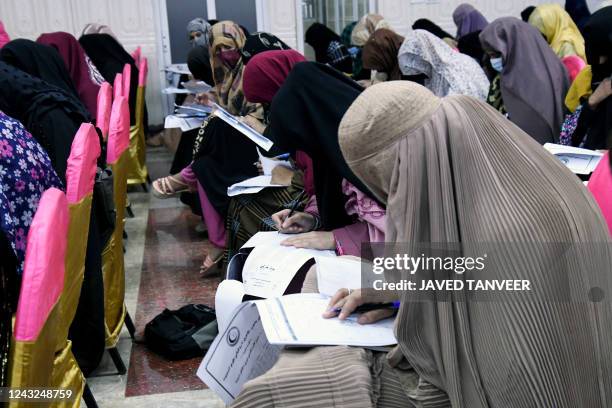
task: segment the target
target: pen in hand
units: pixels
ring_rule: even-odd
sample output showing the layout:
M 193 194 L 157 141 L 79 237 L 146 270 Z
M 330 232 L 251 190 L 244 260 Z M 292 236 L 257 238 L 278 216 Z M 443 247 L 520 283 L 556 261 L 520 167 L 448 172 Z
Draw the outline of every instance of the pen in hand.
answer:
M 290 209 L 290 211 L 288 215 L 283 222 L 291 217 L 295 212 L 297 208 L 300 203 L 302 198 L 305 193 L 304 189 L 298 196 L 293 203 Z M 279 227 L 278 232 L 280 233 L 282 229 L 282 222 Z
M 363 313 L 375 310 L 386 309 L 396 310 L 399 309 L 400 304 L 399 300 L 394 302 L 382 303 L 366 303 L 359 306 L 352 313 Z M 335 313 L 339 313 L 342 311 L 342 307 L 336 307 L 329 310 Z

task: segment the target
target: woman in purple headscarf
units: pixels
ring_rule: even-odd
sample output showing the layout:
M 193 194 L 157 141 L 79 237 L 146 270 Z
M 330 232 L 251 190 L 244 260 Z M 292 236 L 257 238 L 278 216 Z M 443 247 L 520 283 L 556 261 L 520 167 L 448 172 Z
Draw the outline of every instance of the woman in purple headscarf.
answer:
M 477 10 L 472 5 L 464 3 L 457 7 L 453 13 L 453 18 L 454 22 L 457 27 L 457 39 L 476 31 L 480 31 L 488 25 L 487 19 Z

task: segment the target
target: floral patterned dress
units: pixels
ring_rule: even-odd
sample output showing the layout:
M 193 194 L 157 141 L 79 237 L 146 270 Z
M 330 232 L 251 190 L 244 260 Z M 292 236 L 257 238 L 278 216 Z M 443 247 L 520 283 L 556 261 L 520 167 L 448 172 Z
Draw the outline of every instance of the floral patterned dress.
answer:
M 21 275 L 24 261 L 27 235 L 40 198 L 43 192 L 52 187 L 63 189 L 62 183 L 53 168 L 49 156 L 41 146 L 25 129 L 21 123 L 0 111 L 0 226 L 15 253 L 17 260 L 17 274 Z

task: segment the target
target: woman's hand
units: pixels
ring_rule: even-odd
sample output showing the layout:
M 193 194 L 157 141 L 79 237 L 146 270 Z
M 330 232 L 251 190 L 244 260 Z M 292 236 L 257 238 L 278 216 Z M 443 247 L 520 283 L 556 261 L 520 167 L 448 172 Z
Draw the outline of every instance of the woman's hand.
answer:
M 593 93 L 588 99 L 589 107 L 592 109 L 596 109 L 599 104 L 606 99 L 612 95 L 612 82 L 611 78 L 606 78 L 599 84 Z
M 289 238 L 280 243 L 284 246 L 292 246 L 298 248 L 325 250 L 330 250 L 335 249 L 336 246 L 334 236 L 332 232 L 322 231 L 312 231 Z
M 238 118 L 242 121 L 242 122 L 249 126 L 259 133 L 263 133 L 265 130 L 265 125 L 255 117 L 249 115 Z
M 215 100 L 215 95 L 209 92 L 203 92 L 205 93 L 200 93 L 195 96 L 195 102 L 198 104 L 206 106 L 212 106 L 212 104 Z
M 344 288 L 338 290 L 331 299 L 328 305 L 327 311 L 323 313 L 323 318 L 332 318 L 337 316 L 340 320 L 344 320 L 352 314 L 358 306 L 368 303 L 383 303 L 389 301 L 395 300 L 395 293 L 389 292 L 375 291 L 372 289 L 359 289 L 351 290 Z M 366 312 L 361 314 L 357 321 L 360 324 L 370 324 L 385 319 L 394 315 L 396 311 L 392 309 L 380 309 Z
M 284 209 L 272 215 L 271 218 L 279 232 L 293 234 L 302 233 L 310 231 L 314 228 L 316 222 L 314 216 L 308 213 L 302 212 L 295 212 L 292 216 L 288 218 L 290 211 L 289 209 Z

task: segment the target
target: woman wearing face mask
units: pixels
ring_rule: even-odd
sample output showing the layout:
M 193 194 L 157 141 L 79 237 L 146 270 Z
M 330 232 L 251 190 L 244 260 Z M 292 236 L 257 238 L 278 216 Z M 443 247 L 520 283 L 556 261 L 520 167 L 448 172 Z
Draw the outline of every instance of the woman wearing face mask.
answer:
M 487 101 L 493 106 L 541 144 L 558 141 L 564 114 L 563 102 L 569 86 L 569 81 L 566 69 L 536 28 L 513 17 L 505 17 L 493 21 L 479 35 L 484 50 L 489 55 L 492 68 L 499 73 L 493 81 Z
M 191 43 L 193 47 L 198 46 L 208 46 L 208 37 L 211 26 L 207 21 L 202 18 L 196 18 L 187 23 L 187 32 Z
M 219 118 L 211 117 L 203 123 L 196 138 L 193 162 L 179 173 L 155 181 L 153 185 L 154 194 L 161 198 L 168 198 L 186 191 L 198 191 L 203 214 L 203 220 L 207 227 L 209 239 L 213 247 L 207 254 L 200 270 L 203 275 L 214 270 L 222 261 L 226 244 L 226 236 L 225 221 L 230 200 L 227 194 L 227 188 L 236 183 L 258 175 L 258 169 L 252 164 L 258 160 L 256 147 L 252 141 Z M 266 49 L 277 49 L 279 41 L 263 41 L 259 44 L 251 43 L 246 51 L 246 38 L 240 26 L 230 21 L 222 21 L 212 26 L 210 33 L 209 47 L 216 103 L 258 130 L 263 131 L 263 110 L 261 105 L 248 102 L 244 96 L 242 85 L 244 66 L 241 50 L 253 55 Z
M 398 53 L 398 61 L 401 72 L 415 82 L 420 83 L 429 89 L 437 96 L 445 96 L 453 94 L 469 95 L 479 99 L 485 100 L 489 86 L 489 82 L 482 68 L 470 57 L 455 51 L 447 44 L 426 30 L 414 30 L 407 35 Z

